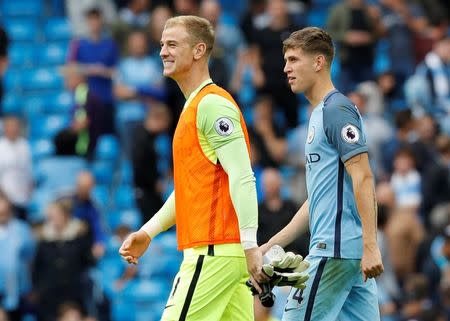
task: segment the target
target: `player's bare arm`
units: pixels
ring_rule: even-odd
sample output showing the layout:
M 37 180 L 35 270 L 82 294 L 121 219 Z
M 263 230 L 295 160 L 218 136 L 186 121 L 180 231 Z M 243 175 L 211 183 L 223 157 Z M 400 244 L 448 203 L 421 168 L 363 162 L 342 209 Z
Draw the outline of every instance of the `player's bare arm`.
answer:
M 288 225 L 287 225 L 280 231 L 275 235 L 265 244 L 260 247 L 264 255 L 273 245 L 280 245 L 281 247 L 285 247 L 294 241 L 297 237 L 306 232 L 309 226 L 309 204 L 307 199 L 294 216 Z
M 361 268 L 363 273 L 364 279 L 377 277 L 382 273 L 384 269 L 381 258 L 381 254 L 377 244 L 376 234 L 377 232 L 377 207 L 372 174 L 367 153 L 362 153 L 351 158 L 345 162 L 345 167 L 348 173 L 352 177 L 353 189 L 357 208 L 361 218 L 363 234 L 363 254 L 361 262 Z

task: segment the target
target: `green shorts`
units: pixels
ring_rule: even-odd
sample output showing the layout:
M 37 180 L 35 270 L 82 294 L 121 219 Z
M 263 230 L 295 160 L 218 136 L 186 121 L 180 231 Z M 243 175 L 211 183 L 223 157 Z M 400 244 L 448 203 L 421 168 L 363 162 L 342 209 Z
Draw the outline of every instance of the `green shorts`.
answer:
M 184 250 L 184 259 L 174 280 L 172 289 L 161 319 L 163 321 L 254 321 L 253 298 L 249 289 L 245 284 L 249 277 L 247 270 L 245 258 L 242 254 L 242 248 L 236 256 L 222 256 L 230 254 L 230 246 L 240 246 L 240 244 L 215 245 L 214 249 L 206 246 Z

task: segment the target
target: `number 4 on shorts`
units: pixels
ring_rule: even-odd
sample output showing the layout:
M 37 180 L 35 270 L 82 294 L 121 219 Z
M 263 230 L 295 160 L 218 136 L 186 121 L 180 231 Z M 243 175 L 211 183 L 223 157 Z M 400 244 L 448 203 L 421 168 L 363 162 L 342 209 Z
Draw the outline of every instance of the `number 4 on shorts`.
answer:
M 296 300 L 297 300 L 298 304 L 302 304 L 301 303 L 303 300 L 303 289 L 296 289 L 295 294 L 294 292 L 293 299 Z

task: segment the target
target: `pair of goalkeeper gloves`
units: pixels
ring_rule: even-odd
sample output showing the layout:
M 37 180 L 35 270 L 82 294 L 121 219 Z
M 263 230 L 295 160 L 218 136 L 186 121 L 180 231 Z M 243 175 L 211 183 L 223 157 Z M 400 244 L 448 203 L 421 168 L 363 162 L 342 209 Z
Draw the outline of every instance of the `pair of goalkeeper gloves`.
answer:
M 247 284 L 254 295 L 258 294 L 260 299 L 265 307 L 265 303 L 273 305 L 274 296 L 271 292 L 274 286 L 290 286 L 295 288 L 304 289 L 306 286 L 306 282 L 309 278 L 309 274 L 305 271 L 309 268 L 309 262 L 303 259 L 301 255 L 290 252 L 285 252 L 282 247 L 275 245 L 268 251 L 264 257 L 264 263 L 262 267 L 263 272 L 269 277 L 268 283 L 260 284 L 261 288 L 263 289 L 263 293 L 258 293 L 250 281 Z

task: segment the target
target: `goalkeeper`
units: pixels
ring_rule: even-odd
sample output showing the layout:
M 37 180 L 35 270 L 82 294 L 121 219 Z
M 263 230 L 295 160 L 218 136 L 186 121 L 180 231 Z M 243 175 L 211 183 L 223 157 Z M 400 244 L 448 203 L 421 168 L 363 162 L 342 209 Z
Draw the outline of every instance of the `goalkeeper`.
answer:
M 250 276 L 257 290 L 262 291 L 257 284 L 267 282 L 269 278 L 261 269 L 263 262 L 262 254 L 256 243 L 257 221 L 257 205 L 255 179 L 250 164 L 248 135 L 244 121 L 238 107 L 230 94 L 213 83 L 208 72 L 208 59 L 213 46 L 214 33 L 208 20 L 193 16 L 180 16 L 167 20 L 162 36 L 160 53 L 164 67 L 164 75 L 173 78 L 178 84 L 187 100 L 177 126 L 173 139 L 174 191 L 160 210 L 138 231 L 130 235 L 121 246 L 120 253 L 128 262 L 136 264 L 155 236 L 176 224 L 178 248 L 184 252 L 184 259 L 175 278 L 172 290 L 161 320 L 253 321 L 253 298 L 245 283 Z

